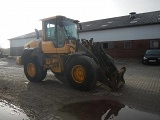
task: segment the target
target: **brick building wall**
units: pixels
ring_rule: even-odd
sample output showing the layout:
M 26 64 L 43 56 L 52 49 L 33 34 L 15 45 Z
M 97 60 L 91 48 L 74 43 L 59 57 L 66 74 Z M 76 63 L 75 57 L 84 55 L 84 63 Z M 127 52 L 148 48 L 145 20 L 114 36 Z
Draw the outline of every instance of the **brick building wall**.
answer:
M 146 50 L 149 49 L 160 48 L 160 39 L 155 39 L 151 40 L 134 40 L 128 41 L 130 40 L 126 41 L 112 41 L 104 43 L 103 46 L 107 54 L 108 54 L 114 58 L 142 58 Z

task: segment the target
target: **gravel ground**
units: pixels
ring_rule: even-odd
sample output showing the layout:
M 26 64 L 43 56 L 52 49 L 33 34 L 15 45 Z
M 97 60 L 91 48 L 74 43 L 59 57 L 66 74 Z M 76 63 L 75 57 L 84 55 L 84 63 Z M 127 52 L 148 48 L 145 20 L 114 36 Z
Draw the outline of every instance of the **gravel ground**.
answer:
M 16 65 L 14 59 L 10 59 L 0 58 L 0 103 L 4 101 L 8 104 L 16 106 L 22 110 L 24 114 L 26 114 L 27 118 L 21 118 L 19 119 L 48 120 L 105 120 L 109 119 L 118 120 L 126 119 L 131 120 L 139 120 L 143 119 L 148 120 L 160 120 L 160 103 L 159 105 L 160 97 L 160 66 L 156 66 L 146 65 L 141 64 L 140 60 L 130 60 L 132 59 L 124 60 L 115 60 L 116 68 L 121 68 L 122 66 L 126 66 L 127 70 L 124 77 L 125 77 L 126 85 L 117 92 L 111 92 L 105 85 L 97 86 L 96 85 L 95 89 L 88 92 L 79 91 L 71 88 L 64 76 L 55 76 L 49 71 L 44 81 L 39 83 L 32 83 L 27 80 L 24 74 L 23 67 Z M 12 115 L 10 119 L 14 118 Z

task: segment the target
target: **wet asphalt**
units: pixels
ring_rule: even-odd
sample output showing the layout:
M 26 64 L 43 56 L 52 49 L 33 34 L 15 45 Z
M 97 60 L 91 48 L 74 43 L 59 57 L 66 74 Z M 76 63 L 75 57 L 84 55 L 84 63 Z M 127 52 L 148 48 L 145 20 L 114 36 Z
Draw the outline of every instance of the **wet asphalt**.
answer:
M 122 66 L 126 66 L 127 70 L 124 76 L 126 83 L 118 92 L 111 92 L 107 86 L 98 84 L 94 89 L 88 92 L 79 91 L 74 89 L 69 85 L 64 76 L 56 76 L 49 71 L 44 81 L 39 83 L 32 83 L 27 80 L 24 74 L 23 66 L 19 66 L 15 64 L 15 59 L 10 59 L 0 58 L 0 120 L 52 120 L 109 120 L 107 119 L 116 120 L 160 120 L 160 103 L 159 105 L 160 97 L 160 66 L 154 65 L 142 65 L 141 60 L 125 59 L 116 59 L 115 64 L 119 70 Z

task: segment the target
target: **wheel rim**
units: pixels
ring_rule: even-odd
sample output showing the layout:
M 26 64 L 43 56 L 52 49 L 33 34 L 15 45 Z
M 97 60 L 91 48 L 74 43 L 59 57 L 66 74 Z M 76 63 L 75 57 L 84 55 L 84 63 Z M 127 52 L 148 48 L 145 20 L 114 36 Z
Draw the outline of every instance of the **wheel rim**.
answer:
M 75 82 L 80 83 L 84 82 L 85 80 L 85 68 L 80 65 L 77 65 L 73 67 L 72 70 L 72 78 L 73 78 Z
M 33 63 L 29 63 L 27 66 L 27 71 L 30 77 L 31 75 L 31 77 L 35 76 L 36 72 L 35 65 Z

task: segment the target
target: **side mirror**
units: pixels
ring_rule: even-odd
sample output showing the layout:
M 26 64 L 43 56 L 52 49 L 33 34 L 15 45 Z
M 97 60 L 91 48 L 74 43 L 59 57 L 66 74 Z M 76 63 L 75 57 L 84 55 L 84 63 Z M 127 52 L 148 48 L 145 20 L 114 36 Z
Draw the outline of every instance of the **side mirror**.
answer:
M 35 31 L 37 39 L 39 39 L 39 32 L 36 28 Z
M 80 23 L 78 23 L 80 31 L 81 29 L 82 31 L 82 24 Z

